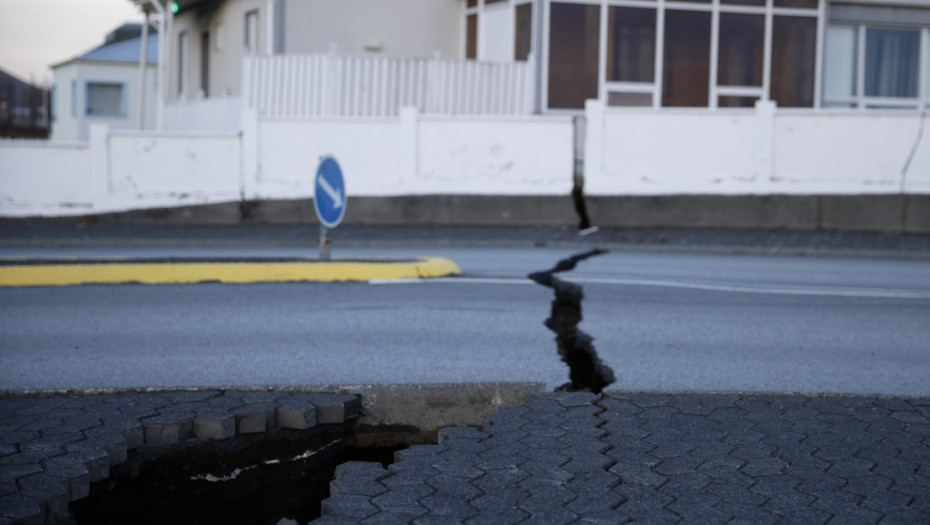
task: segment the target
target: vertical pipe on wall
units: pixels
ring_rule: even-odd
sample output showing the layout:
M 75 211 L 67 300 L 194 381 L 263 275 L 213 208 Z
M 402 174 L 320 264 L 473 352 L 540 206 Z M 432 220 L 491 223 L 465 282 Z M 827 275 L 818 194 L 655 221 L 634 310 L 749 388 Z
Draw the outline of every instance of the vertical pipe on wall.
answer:
M 137 128 L 140 130 L 144 129 L 145 121 L 145 105 L 147 81 L 147 76 L 148 34 L 149 18 L 150 8 L 146 5 L 143 9 L 143 18 L 139 64 L 139 81 L 138 112 Z

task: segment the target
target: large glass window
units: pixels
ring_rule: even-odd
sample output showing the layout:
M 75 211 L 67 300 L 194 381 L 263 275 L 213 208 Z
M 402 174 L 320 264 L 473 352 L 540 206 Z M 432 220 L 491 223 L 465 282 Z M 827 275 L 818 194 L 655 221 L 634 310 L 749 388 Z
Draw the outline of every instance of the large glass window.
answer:
M 123 99 L 124 87 L 122 83 L 101 83 L 89 82 L 86 86 L 86 114 L 94 116 L 121 116 L 125 114 L 124 103 Z
M 528 3 L 516 6 L 515 11 L 515 43 L 514 47 L 515 53 L 514 60 L 526 60 L 531 52 L 532 48 L 532 4 Z
M 600 5 L 595 5 L 560 3 L 551 3 L 550 10 L 549 65 L 548 86 L 548 108 L 584 109 L 585 99 L 593 99 L 598 97 L 599 23 Z
M 662 92 L 662 106 L 706 107 L 708 103 L 711 21 L 710 12 L 668 10 L 665 14 L 664 62 Z
M 656 9 L 648 9 L 617 7 L 611 7 L 609 11 L 607 57 L 607 80 L 614 82 L 654 82 L 654 76 L 656 29 Z
M 761 86 L 763 73 L 764 31 L 765 21 L 764 16 L 726 13 L 722 13 L 720 17 L 718 67 L 717 81 L 718 85 L 738 86 Z
M 772 61 L 770 98 L 776 102 L 779 107 L 814 107 L 814 90 L 816 62 L 816 19 L 808 17 L 797 17 L 775 16 L 773 24 Z
M 857 71 L 858 27 L 852 26 L 833 25 L 827 28 L 825 41 L 824 62 L 823 93 L 824 99 L 823 103 L 825 107 L 843 107 L 855 102 L 855 98 L 857 94 Z
M 876 28 L 868 28 L 866 32 L 865 59 L 865 96 L 870 97 L 918 97 L 920 32 L 916 30 L 907 30 Z

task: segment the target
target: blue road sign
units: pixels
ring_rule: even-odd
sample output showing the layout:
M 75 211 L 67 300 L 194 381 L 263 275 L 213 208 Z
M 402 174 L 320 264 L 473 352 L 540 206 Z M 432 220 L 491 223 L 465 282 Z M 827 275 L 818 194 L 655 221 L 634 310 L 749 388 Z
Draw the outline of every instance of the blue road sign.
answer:
M 315 183 L 314 204 L 317 217 L 326 228 L 335 228 L 341 221 L 346 211 L 346 200 L 345 187 L 342 172 L 337 161 L 332 157 L 328 156 L 322 158 L 316 174 Z

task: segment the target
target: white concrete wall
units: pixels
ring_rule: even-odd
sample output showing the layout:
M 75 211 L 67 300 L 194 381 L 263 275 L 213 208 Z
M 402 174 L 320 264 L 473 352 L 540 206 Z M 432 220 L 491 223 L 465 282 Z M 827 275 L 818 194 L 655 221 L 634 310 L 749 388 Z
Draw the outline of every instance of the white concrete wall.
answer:
M 0 141 L 0 216 L 13 217 L 83 215 L 147 208 L 213 203 L 239 200 L 241 188 L 241 147 L 239 134 L 166 133 L 127 131 L 110 131 L 104 126 L 91 126 L 89 143 L 66 144 L 13 141 Z
M 568 195 L 572 185 L 572 128 L 569 118 L 448 118 L 419 116 L 413 109 L 404 109 L 397 119 L 322 120 L 246 119 L 255 121 L 254 131 L 246 127 L 246 144 L 251 144 L 250 134 L 255 133 L 260 137 L 254 152 L 247 146 L 244 157 L 247 199 L 312 197 L 315 171 L 321 156 L 332 155 L 339 161 L 346 179 L 347 193 L 351 196 L 390 196 L 423 194 Z
M 591 195 L 745 194 L 833 194 L 930 193 L 930 128 L 920 136 L 921 120 L 929 120 L 916 114 L 778 110 L 772 103 L 760 104 L 755 110 L 680 110 L 622 109 L 604 108 L 598 101 L 589 101 L 586 113 L 588 121 L 585 158 L 585 192 Z M 905 177 L 901 172 L 913 152 Z
M 90 150 L 87 144 L 13 141 L 0 141 L 0 216 L 54 215 L 87 213 L 93 210 L 95 198 L 92 180 L 92 171 Z
M 427 194 L 500 195 L 569 195 L 572 183 L 572 124 L 569 118 L 459 118 L 422 117 L 413 108 L 405 108 L 399 118 L 319 120 L 259 119 L 254 111 L 244 113 L 242 133 L 217 133 L 109 131 L 104 127 L 93 127 L 89 144 L 57 147 L 47 144 L 0 143 L 0 216 L 48 216 L 94 214 L 135 209 L 228 202 L 243 199 L 288 199 L 313 197 L 314 177 L 321 156 L 332 155 L 341 163 L 349 196 L 393 196 Z

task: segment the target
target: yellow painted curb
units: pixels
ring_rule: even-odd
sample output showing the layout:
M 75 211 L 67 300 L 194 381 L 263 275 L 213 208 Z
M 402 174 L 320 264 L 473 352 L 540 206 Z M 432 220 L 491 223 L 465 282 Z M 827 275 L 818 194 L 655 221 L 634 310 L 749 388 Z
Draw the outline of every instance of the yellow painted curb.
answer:
M 9 287 L 36 286 L 62 286 L 84 284 L 110 284 L 131 283 L 154 284 L 180 284 L 206 282 L 239 283 L 272 282 L 310 282 L 355 281 L 430 278 L 461 274 L 460 268 L 450 260 L 442 258 L 421 258 L 415 261 L 281 261 L 157 262 L 94 262 L 69 261 L 64 264 L 18 264 L 0 266 L 0 286 Z

